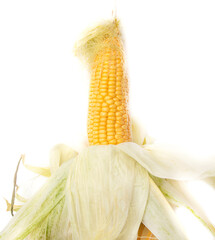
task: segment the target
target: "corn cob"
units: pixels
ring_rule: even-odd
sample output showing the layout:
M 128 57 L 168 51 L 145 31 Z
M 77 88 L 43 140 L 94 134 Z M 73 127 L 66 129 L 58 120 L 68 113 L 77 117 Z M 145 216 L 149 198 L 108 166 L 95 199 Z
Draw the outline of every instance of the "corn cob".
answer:
M 98 52 L 93 62 L 91 76 L 88 121 L 88 137 L 90 145 L 94 145 L 119 144 L 119 143 L 131 141 L 131 137 L 130 122 L 128 110 L 128 83 L 126 74 L 124 68 L 124 61 L 121 42 L 117 32 L 117 23 L 113 23 L 116 25 L 115 34 L 117 36 L 109 36 L 104 41 L 104 45 Z
M 128 109 L 128 80 L 125 65 L 122 39 L 119 29 L 119 23 L 115 18 L 114 21 L 109 22 L 99 26 L 91 31 L 91 34 L 88 34 L 89 39 L 86 38 L 79 42 L 81 46 L 76 46 L 77 51 L 76 54 L 85 59 L 90 67 L 91 77 L 88 114 L 88 139 L 90 145 L 98 145 L 117 144 L 125 142 L 131 142 L 132 140 L 131 124 Z M 141 224 L 141 225 L 138 235 L 138 239 L 151 239 L 152 235 L 150 231 Z

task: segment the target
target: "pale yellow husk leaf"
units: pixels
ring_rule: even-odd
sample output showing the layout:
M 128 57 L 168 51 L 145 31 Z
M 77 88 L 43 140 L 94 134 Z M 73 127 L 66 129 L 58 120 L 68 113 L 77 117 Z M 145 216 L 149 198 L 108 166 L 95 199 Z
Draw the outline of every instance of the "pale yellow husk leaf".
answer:
M 135 161 L 114 146 L 109 146 L 89 147 L 78 155 L 62 165 L 39 192 L 30 199 L 18 212 L 1 234 L 1 239 L 51 239 L 54 235 L 56 239 L 75 239 L 79 240 L 83 239 L 126 239 L 130 240 L 136 238 L 138 229 L 144 213 L 145 206 L 147 202 L 149 185 L 147 172 Z
M 183 240 L 187 239 L 173 211 L 164 196 L 158 188 L 148 176 L 146 169 L 152 174 L 165 178 L 183 179 L 187 179 L 187 172 L 190 172 L 190 178 L 198 176 L 211 176 L 211 171 L 202 173 L 202 169 L 194 174 L 194 170 L 187 165 L 185 171 L 182 160 L 177 162 L 178 168 L 172 173 L 168 173 L 172 166 L 167 166 L 164 160 L 169 161 L 167 152 L 159 161 L 155 158 L 152 149 L 150 154 L 148 153 L 149 146 L 145 148 L 134 143 L 123 143 L 118 145 L 96 146 L 92 146 L 87 148 L 63 164 L 48 181 L 43 188 L 24 205 L 1 234 L 1 239 L 51 239 L 52 235 L 56 239 L 75 239 L 79 240 L 92 239 L 102 239 L 111 240 L 116 239 L 129 240 L 136 239 L 139 226 L 142 221 L 156 236 L 159 240 Z M 60 153 L 56 158 L 60 159 Z M 157 165 L 155 167 L 154 160 Z

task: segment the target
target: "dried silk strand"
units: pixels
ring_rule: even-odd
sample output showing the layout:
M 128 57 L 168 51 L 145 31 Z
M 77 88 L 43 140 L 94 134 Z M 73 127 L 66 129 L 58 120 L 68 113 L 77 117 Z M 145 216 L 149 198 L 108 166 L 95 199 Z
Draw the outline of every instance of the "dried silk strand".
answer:
M 17 176 L 20 163 L 22 160 L 24 156 L 25 155 L 21 155 L 21 156 L 18 162 L 16 170 L 14 176 L 14 181 L 13 190 L 11 202 L 11 215 L 14 216 L 13 209 L 14 211 L 14 206 L 16 193 L 17 181 Z

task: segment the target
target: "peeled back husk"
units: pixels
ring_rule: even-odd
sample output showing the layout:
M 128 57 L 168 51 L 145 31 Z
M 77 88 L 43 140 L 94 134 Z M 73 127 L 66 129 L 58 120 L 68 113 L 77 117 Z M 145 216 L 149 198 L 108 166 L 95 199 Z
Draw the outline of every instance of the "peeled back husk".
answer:
M 86 149 L 78 155 L 62 165 L 40 190 L 22 207 L 0 235 L 0 239 L 36 239 L 75 239 L 79 240 L 90 239 L 126 239 L 130 240 L 136 238 L 139 226 L 142 219 L 147 201 L 149 184 L 147 171 L 143 168 L 131 158 L 111 144 L 110 146 L 94 146 Z

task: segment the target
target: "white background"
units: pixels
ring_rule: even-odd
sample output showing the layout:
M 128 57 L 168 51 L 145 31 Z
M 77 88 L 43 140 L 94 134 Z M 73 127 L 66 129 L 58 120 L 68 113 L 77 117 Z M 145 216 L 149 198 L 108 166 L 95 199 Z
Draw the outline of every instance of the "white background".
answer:
M 179 146 L 189 153 L 199 156 L 215 155 L 215 84 L 215 0 L 186 0 L 176 1 L 172 0 L 124 1 L 84 0 L 74 1 L 36 0 L 21 0 L 17 1 L 1 0 L 0 5 L 0 153 L 0 230 L 4 227 L 10 218 L 9 213 L 5 213 L 5 204 L 3 197 L 10 200 L 13 182 L 13 176 L 20 153 L 25 153 L 28 162 L 37 165 L 48 165 L 49 149 L 57 143 L 65 143 L 78 150 L 86 137 L 86 125 L 89 77 L 86 68 L 74 57 L 73 47 L 83 30 L 101 20 L 111 18 L 113 9 L 117 8 L 117 15 L 121 21 L 125 39 L 130 85 L 130 105 L 131 115 L 139 120 L 148 133 L 160 141 Z M 209 240 L 213 239 L 209 232 L 192 216 L 182 208 L 177 212 L 191 240 Z M 201 204 L 203 204 L 210 219 L 215 223 L 215 195 L 209 187 L 199 182 L 190 184 L 190 188 Z M 25 170 L 21 168 L 19 185 L 23 177 L 28 175 Z

